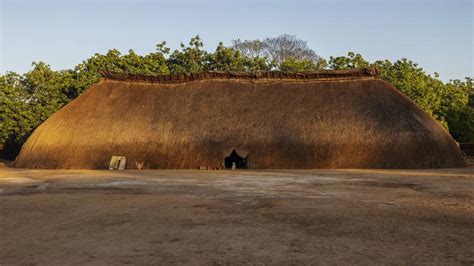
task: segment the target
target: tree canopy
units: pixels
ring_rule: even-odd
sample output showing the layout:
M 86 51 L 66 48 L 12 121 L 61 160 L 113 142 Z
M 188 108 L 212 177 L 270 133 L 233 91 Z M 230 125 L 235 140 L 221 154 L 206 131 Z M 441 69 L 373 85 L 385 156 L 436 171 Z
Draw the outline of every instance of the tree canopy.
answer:
M 271 66 L 282 71 L 306 71 L 322 69 L 327 66 L 326 60 L 318 55 L 317 55 L 315 51 L 308 47 L 307 42 L 288 34 L 284 34 L 277 37 L 267 38 L 263 40 L 245 40 L 243 41 L 239 39 L 232 41 L 232 48 L 238 51 L 243 55 L 247 57 L 257 57 L 267 59 Z
M 142 56 L 130 50 L 124 56 L 118 50 L 113 49 L 104 54 L 97 53 L 71 69 L 55 71 L 45 62 L 33 62 L 31 71 L 23 74 L 8 72 L 0 76 L 0 145 L 7 143 L 22 144 L 35 128 L 56 111 L 78 96 L 99 79 L 101 70 L 150 75 L 173 73 L 195 72 L 211 70 L 228 71 L 259 71 L 278 70 L 288 72 L 297 72 L 324 69 L 347 69 L 365 67 L 376 67 L 380 70 L 382 78 L 390 83 L 436 119 L 460 142 L 474 141 L 474 99 L 473 78 L 469 77 L 462 80 L 451 80 L 447 83 L 440 80 L 438 74 L 431 75 L 426 73 L 416 62 L 403 58 L 395 61 L 383 60 L 368 62 L 359 54 L 350 51 L 346 56 L 330 57 L 328 61 L 316 54 L 314 50 L 310 49 L 306 42 L 290 35 L 283 35 L 262 40 L 233 40 L 231 47 L 220 43 L 212 53 L 203 49 L 204 43 L 198 35 L 190 39 L 188 45 L 181 43 L 180 48 L 173 51 L 164 42 L 157 44 L 154 52 Z

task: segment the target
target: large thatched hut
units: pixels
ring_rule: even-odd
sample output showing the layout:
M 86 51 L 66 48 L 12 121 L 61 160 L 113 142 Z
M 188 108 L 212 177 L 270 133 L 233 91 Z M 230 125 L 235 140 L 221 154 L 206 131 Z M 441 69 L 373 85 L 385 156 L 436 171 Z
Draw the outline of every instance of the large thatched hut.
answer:
M 466 165 L 458 147 L 445 129 L 410 100 L 377 76 L 375 68 L 345 71 L 324 71 L 296 74 L 273 72 L 254 74 L 225 72 L 211 72 L 184 75 L 142 76 L 126 74 L 108 74 L 79 97 L 64 107 L 39 126 L 24 145 L 15 163 L 17 167 L 40 168 L 82 168 L 99 169 L 108 168 L 112 156 L 126 156 L 127 168 L 167 168 L 230 167 L 234 164 L 238 168 L 415 168 L 460 167 Z

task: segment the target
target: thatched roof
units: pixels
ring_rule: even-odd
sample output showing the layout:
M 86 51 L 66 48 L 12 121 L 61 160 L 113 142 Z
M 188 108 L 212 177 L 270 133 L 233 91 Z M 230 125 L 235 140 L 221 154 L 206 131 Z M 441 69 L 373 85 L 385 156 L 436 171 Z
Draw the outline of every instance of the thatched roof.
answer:
M 127 168 L 196 168 L 200 166 L 219 167 L 225 158 L 235 149 L 239 155 L 246 156 L 250 166 L 254 168 L 412 168 L 461 167 L 465 164 L 458 147 L 449 134 L 437 122 L 389 84 L 378 78 L 374 68 L 348 71 L 323 71 L 295 74 L 272 72 L 253 74 L 243 73 L 213 72 L 185 75 L 166 75 L 157 77 L 104 73 L 105 77 L 38 127 L 23 147 L 15 163 L 17 167 L 42 168 L 87 168 L 98 169 L 107 168 L 112 155 L 127 156 Z
M 101 74 L 104 78 L 113 80 L 135 82 L 142 82 L 166 84 L 187 83 L 187 82 L 214 79 L 238 79 L 242 80 L 269 79 L 276 79 L 281 80 L 285 79 L 296 80 L 313 80 L 346 79 L 369 77 L 375 77 L 379 74 L 377 68 L 365 68 L 361 69 L 341 70 L 323 70 L 307 72 L 301 72 L 297 73 L 291 72 L 272 71 L 264 72 L 244 72 L 230 71 L 226 72 L 222 71 L 211 71 L 196 73 L 164 74 L 166 75 L 149 76 L 126 73 L 115 73 L 106 71 L 102 71 Z

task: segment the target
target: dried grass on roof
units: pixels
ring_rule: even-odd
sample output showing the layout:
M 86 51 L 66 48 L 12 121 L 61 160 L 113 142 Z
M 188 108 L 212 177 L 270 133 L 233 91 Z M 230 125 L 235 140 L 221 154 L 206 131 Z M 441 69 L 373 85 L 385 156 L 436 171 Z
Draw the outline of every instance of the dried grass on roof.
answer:
M 389 84 L 382 80 L 370 69 L 348 71 L 324 71 L 291 76 L 281 73 L 229 73 L 217 72 L 178 76 L 169 75 L 155 77 L 111 74 L 97 83 L 38 127 L 23 147 L 15 166 L 34 168 L 78 168 L 101 169 L 107 168 L 111 155 L 127 156 L 127 168 L 196 168 L 200 166 L 219 167 L 234 148 L 240 155 L 247 155 L 251 168 L 417 168 L 462 167 L 465 163 L 457 145 L 451 137 L 437 122 Z

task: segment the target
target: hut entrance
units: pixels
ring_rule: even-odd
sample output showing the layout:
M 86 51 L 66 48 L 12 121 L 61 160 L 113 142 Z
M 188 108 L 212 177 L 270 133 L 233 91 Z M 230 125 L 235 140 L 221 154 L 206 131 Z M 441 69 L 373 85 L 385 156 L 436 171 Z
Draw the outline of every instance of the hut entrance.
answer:
M 248 165 L 247 164 L 247 157 L 242 157 L 237 153 L 235 149 L 234 149 L 228 157 L 225 157 L 224 161 L 225 165 L 225 168 L 228 169 L 232 168 L 232 167 L 235 162 L 235 168 L 240 169 L 247 169 Z

